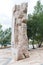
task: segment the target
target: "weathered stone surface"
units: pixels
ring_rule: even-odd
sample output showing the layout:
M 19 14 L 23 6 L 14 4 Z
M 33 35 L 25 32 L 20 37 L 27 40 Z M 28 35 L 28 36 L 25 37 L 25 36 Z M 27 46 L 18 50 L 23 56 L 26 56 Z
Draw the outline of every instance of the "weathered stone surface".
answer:
M 15 58 L 15 60 L 19 60 L 24 58 L 28 58 L 29 56 L 28 48 L 28 44 L 27 31 L 27 27 L 26 23 L 27 17 L 27 3 L 23 3 L 20 5 L 15 5 L 15 7 L 13 9 L 13 15 L 12 28 L 12 42 L 11 40 L 12 46 L 12 51 L 14 56 L 12 57 Z

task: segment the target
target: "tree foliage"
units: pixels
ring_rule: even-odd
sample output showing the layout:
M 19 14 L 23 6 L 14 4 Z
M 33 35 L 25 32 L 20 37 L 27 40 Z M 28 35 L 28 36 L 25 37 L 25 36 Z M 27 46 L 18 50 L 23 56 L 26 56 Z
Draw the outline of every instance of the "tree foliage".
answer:
M 38 40 L 36 41 L 41 42 L 41 43 L 39 43 L 40 47 L 41 45 L 43 41 L 43 6 L 40 1 L 41 0 L 37 1 L 37 3 L 35 7 L 34 6 L 34 10 L 33 15 L 29 14 L 28 17 L 27 26 L 27 30 L 28 40 L 29 38 L 33 40 L 32 44 L 34 48 L 34 40 Z
M 8 46 L 6 45 L 11 44 L 11 28 L 9 28 L 4 31 L 2 29 L 2 25 L 0 25 L 0 45 L 4 46 Z

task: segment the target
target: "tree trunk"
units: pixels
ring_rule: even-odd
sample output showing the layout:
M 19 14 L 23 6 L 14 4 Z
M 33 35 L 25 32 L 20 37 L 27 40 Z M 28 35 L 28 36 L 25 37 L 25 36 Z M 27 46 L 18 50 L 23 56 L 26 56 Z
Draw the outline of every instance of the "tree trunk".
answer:
M 32 43 L 33 49 L 35 49 L 34 44 L 34 39 Z
M 33 49 L 35 49 L 34 44 L 33 45 Z
M 8 47 L 6 46 L 8 45 L 4 45 L 4 48 Z
M 38 46 L 40 48 L 42 44 L 42 42 L 40 42 Z

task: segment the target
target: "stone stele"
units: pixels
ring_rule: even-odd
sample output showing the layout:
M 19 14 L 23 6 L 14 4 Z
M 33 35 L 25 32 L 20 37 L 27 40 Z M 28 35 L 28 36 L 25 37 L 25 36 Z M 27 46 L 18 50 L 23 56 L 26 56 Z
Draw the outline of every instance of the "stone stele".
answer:
M 29 56 L 28 48 L 28 44 L 27 31 L 27 24 L 26 26 L 27 18 L 27 11 L 28 3 L 23 3 L 20 5 L 15 5 L 13 9 L 13 15 L 12 19 L 13 17 L 12 21 L 13 19 L 12 24 L 12 35 L 11 39 L 12 51 L 12 55 L 15 60 L 20 60 L 26 58 L 30 57 Z

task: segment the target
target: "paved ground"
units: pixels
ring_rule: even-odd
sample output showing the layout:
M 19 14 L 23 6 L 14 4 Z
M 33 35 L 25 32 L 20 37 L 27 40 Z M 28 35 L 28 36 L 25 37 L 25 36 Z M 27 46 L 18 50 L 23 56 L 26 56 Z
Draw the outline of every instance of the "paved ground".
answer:
M 31 50 L 29 51 L 30 57 L 26 59 L 14 62 L 12 58 L 11 51 L 11 49 L 10 48 L 6 49 L 0 49 L 0 65 L 43 65 L 43 47 L 39 49 Z

